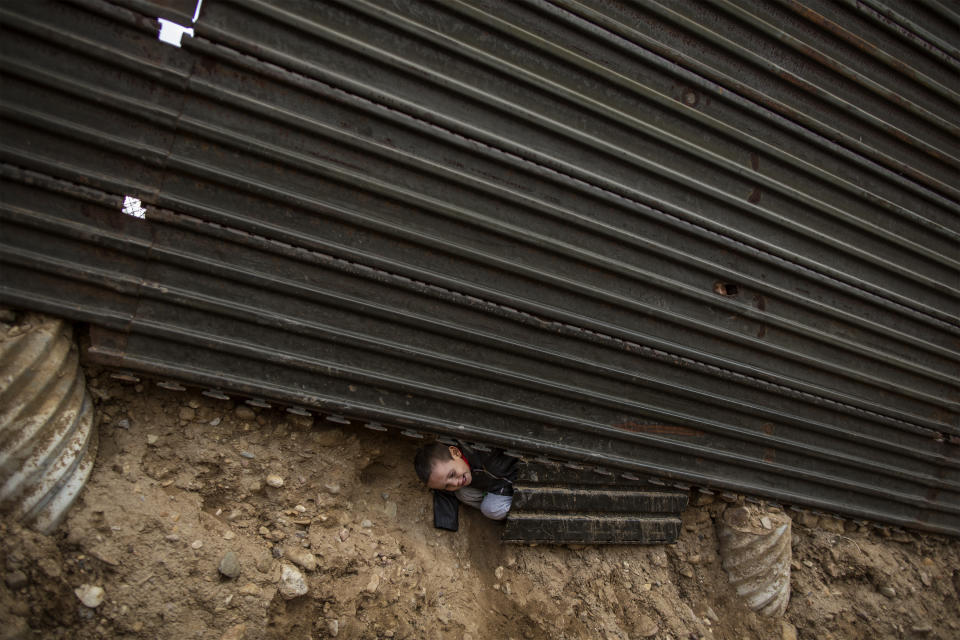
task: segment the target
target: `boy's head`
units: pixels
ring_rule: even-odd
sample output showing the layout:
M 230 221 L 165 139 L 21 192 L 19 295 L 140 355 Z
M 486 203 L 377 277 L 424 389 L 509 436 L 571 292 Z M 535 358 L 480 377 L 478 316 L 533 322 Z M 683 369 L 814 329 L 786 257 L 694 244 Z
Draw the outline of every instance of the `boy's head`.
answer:
M 432 443 L 423 447 L 417 451 L 414 461 L 415 470 L 420 480 L 426 484 L 428 488 L 449 491 L 455 491 L 470 484 L 472 477 L 469 466 L 458 448 L 440 443 Z

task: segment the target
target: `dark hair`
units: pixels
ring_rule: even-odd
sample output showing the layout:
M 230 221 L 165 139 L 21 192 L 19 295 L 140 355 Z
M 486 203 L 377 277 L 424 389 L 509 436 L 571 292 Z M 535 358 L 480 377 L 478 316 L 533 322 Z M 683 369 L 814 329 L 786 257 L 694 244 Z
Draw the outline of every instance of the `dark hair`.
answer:
M 453 459 L 449 449 L 449 446 L 439 442 L 436 442 L 422 446 L 417 452 L 414 459 L 414 465 L 417 476 L 425 485 L 428 482 L 435 463 Z

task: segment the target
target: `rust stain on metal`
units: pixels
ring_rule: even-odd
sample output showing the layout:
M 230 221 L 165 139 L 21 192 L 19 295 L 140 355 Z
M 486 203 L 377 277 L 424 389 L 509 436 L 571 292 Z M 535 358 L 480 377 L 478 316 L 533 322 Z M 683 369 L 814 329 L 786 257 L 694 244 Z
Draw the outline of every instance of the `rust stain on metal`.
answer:
M 637 433 L 643 433 L 657 435 L 675 435 L 697 437 L 703 436 L 703 432 L 692 428 L 676 425 L 652 424 L 645 424 L 634 421 L 628 421 L 612 425 L 620 429 Z

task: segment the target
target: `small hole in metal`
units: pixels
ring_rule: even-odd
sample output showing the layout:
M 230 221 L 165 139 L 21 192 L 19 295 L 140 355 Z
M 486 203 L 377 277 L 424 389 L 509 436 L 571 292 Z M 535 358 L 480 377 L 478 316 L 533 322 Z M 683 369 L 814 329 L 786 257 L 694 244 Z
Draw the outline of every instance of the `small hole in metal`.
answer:
M 714 284 L 714 292 L 721 295 L 733 296 L 738 294 L 739 288 L 737 284 L 727 283 L 718 282 Z

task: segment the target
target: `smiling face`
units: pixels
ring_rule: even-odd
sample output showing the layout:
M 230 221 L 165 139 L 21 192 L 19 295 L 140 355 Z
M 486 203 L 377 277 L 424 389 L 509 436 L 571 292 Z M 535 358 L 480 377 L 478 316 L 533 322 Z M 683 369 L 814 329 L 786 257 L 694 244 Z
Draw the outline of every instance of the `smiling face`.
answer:
M 472 476 L 468 465 L 457 447 L 449 447 L 452 459 L 436 462 L 433 465 L 427 487 L 432 489 L 454 491 L 469 485 L 472 480 Z

